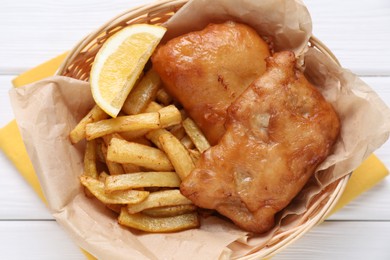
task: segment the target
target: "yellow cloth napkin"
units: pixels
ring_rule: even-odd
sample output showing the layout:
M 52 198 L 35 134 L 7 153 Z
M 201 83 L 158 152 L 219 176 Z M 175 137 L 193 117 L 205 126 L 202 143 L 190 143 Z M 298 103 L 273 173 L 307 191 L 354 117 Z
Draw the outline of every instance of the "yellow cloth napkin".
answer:
M 14 120 L 0 130 L 0 147 L 4 152 L 5 154 L 15 166 L 20 173 L 32 187 L 45 204 L 47 203 L 39 183 L 38 177 L 35 173 L 33 166 L 29 158 L 15 120 Z M 60 65 L 67 55 L 67 52 L 60 55 L 28 71 L 27 71 L 15 78 L 12 82 L 15 87 L 22 86 L 42 79 L 54 75 Z M 81 250 L 88 260 L 96 260 L 96 258 L 81 248 Z
M 0 147 L 15 166 L 23 177 L 24 177 L 41 199 L 46 203 L 45 198 L 40 186 L 39 182 L 27 153 L 15 121 L 15 119 L 6 126 L 0 130 Z M 353 173 L 342 196 L 335 207 L 330 214 L 331 215 L 343 207 L 362 193 L 371 188 L 389 174 L 388 173 L 387 169 L 375 155 L 372 155 L 362 163 Z M 66 56 L 67 52 L 51 60 L 48 61 L 20 75 L 12 81 L 13 85 L 16 87 L 22 86 L 55 74 L 56 71 Z M 89 260 L 94 260 L 95 258 L 87 252 L 83 250 L 83 252 Z

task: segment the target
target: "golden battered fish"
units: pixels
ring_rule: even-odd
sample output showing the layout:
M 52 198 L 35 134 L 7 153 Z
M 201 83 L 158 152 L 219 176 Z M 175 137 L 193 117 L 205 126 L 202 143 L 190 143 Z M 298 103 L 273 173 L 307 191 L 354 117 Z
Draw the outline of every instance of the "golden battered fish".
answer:
M 332 107 L 323 97 L 320 92 L 309 83 L 301 72 L 295 68 L 295 58 L 293 52 L 280 52 L 267 59 L 267 70 L 263 76 L 253 82 L 250 86 L 229 108 L 227 114 L 226 131 L 219 143 L 203 153 L 195 168 L 181 185 L 181 192 L 198 206 L 210 209 L 215 209 L 220 213 L 231 219 L 237 225 L 246 230 L 257 233 L 264 233 L 274 226 L 274 215 L 287 206 L 302 188 L 314 172 L 316 168 L 329 154 L 339 134 L 340 124 L 337 114 Z
M 216 144 L 225 131 L 224 125 L 226 118 L 226 111 L 229 105 L 257 78 L 265 72 L 265 58 L 270 56 L 268 45 L 253 29 L 246 25 L 233 22 L 226 22 L 222 24 L 211 24 L 201 31 L 193 32 L 174 38 L 158 49 L 152 58 L 153 66 L 161 78 L 167 91 L 182 104 L 185 109 L 202 130 L 211 144 Z

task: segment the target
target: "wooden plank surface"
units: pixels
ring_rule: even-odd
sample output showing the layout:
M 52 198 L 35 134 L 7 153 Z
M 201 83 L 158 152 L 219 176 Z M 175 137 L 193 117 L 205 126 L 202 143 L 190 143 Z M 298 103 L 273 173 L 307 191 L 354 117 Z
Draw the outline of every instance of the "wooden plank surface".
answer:
M 75 245 L 55 221 L 0 221 L 0 259 L 28 259 L 32 260 L 55 259 L 81 260 L 86 258 L 80 253 L 79 248 Z
M 298 259 L 302 260 L 323 259 L 390 259 L 390 250 L 388 250 L 388 236 L 385 235 L 390 232 L 390 222 L 333 222 L 328 221 L 313 229 L 293 245 L 282 251 L 272 258 L 274 260 L 285 260 Z M 78 249 L 54 221 L 22 221 L 6 222 L 0 221 L 0 259 L 19 259 L 40 260 L 45 259 L 68 260 L 85 259 Z M 373 237 L 377 237 L 376 243 L 370 242 Z
M 313 23 L 313 34 L 327 45 L 337 57 L 343 66 L 360 75 L 390 75 L 390 63 L 387 58 L 390 57 L 390 50 L 388 42 L 390 38 L 390 2 L 387 0 L 364 0 L 356 1 L 350 0 L 346 1 L 332 0 L 308 0 L 304 1 L 310 12 Z
M 149 3 L 153 0 L 111 1 L 93 0 L 71 1 L 62 0 L 58 1 L 42 0 L 27 1 L 23 0 L 3 0 L 0 19 L 0 30 L 3 34 L 0 38 L 0 61 L 8 61 L 0 64 L 1 73 L 15 74 L 25 70 L 66 50 L 72 48 L 77 41 L 109 19 L 133 6 L 137 6 L 143 3 Z M 390 53 L 388 46 L 390 17 L 390 3 L 386 0 L 379 0 L 343 1 L 331 0 L 327 1 L 307 0 L 305 2 L 311 14 L 313 22 L 313 33 L 332 49 L 343 65 L 356 73 L 364 75 L 390 75 L 390 64 L 388 60 Z M 25 57 L 22 60 L 16 57 Z
M 302 260 L 323 259 L 382 259 L 380 260 L 390 259 L 390 251 L 388 245 L 389 238 L 387 234 L 390 230 L 390 222 L 367 222 L 363 221 L 349 222 L 328 221 L 316 227 L 299 240 L 292 246 L 281 252 L 271 259 L 276 260 L 284 260 L 298 259 Z
M 58 1 L 40 0 L 31 1 L 23 0 L 1 0 L 0 8 L 0 128 L 13 118 L 12 111 L 8 98 L 8 91 L 11 87 L 11 79 L 20 73 L 74 46 L 78 40 L 112 17 L 132 7 L 153 0 L 110 1 L 94 0 L 62 0 Z M 362 79 L 375 89 L 385 102 L 390 106 L 390 2 L 386 0 L 339 1 L 333 0 L 305 0 L 313 20 L 313 32 L 320 39 L 336 54 L 343 66 L 362 76 Z M 297 242 L 278 254 L 274 259 L 390 259 L 390 251 L 387 244 L 390 239 L 390 180 L 387 178 L 371 190 L 362 195 L 324 223 L 312 230 Z M 58 226 L 46 208 L 4 155 L 0 153 L 1 178 L 0 183 L 0 259 L 84 259 L 78 248 Z M 377 156 L 390 168 L 390 143 L 376 151 Z

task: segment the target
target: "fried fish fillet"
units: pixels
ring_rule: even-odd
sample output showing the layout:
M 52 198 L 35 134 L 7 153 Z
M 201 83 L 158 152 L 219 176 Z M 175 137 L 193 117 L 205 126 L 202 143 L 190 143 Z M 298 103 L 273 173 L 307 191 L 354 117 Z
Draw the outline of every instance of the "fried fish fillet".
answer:
M 320 92 L 309 83 L 301 72 L 295 69 L 295 58 L 292 52 L 280 52 L 267 59 L 267 70 L 263 76 L 253 82 L 247 90 L 229 107 L 227 115 L 226 131 L 219 143 L 203 153 L 195 168 L 181 185 L 181 192 L 198 206 L 215 210 L 229 218 L 236 224 L 246 230 L 258 233 L 267 232 L 274 224 L 274 215 L 288 205 L 301 189 L 312 175 L 316 168 L 329 154 L 339 134 L 340 124 L 337 114 L 332 107 L 323 97 Z
M 201 31 L 193 32 L 174 38 L 158 49 L 152 58 L 153 66 L 161 78 L 167 91 L 182 104 L 185 109 L 202 130 L 211 144 L 216 144 L 225 131 L 224 125 L 226 118 L 226 111 L 229 105 L 248 87 L 250 83 L 265 72 L 265 58 L 270 56 L 268 45 L 253 29 L 246 25 L 233 22 L 226 22 L 222 24 L 211 24 Z

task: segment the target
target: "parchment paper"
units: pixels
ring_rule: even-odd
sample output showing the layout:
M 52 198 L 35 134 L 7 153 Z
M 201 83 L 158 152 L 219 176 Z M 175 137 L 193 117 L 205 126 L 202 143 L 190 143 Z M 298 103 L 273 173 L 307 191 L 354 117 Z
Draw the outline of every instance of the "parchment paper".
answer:
M 288 1 L 284 0 L 264 0 L 260 1 L 252 0 L 219 0 L 215 1 L 203 0 L 198 0 L 194 1 L 190 1 L 173 16 L 166 24 L 168 30 L 163 40 L 169 39 L 185 33 L 202 29 L 210 23 L 216 23 L 231 20 L 247 24 L 254 28 L 262 37 L 270 38 L 273 42 L 275 51 L 286 50 L 294 51 L 297 56 L 301 55 L 307 47 L 307 43 L 311 35 L 312 27 L 311 18 L 307 9 L 299 0 Z
M 222 0 L 214 1 L 198 0 L 190 2 L 177 13 L 168 23 L 168 38 L 191 30 L 200 29 L 211 21 L 215 22 L 231 19 L 249 24 L 261 34 L 271 38 L 275 41 L 275 50 L 293 50 L 305 60 L 305 74 L 320 90 L 328 101 L 332 103 L 341 118 L 342 124 L 341 136 L 335 147 L 335 151 L 319 168 L 315 176 L 289 207 L 284 210 L 279 216 L 280 223 L 266 235 L 252 237 L 228 222 L 216 217 L 202 219 L 202 228 L 168 234 L 149 234 L 135 231 L 119 226 L 113 213 L 96 201 L 85 196 L 77 178 L 83 171 L 83 153 L 85 144 L 72 145 L 68 138 L 69 132 L 94 104 L 92 99 L 88 83 L 64 77 L 52 77 L 30 85 L 9 91 L 17 122 L 28 152 L 40 181 L 51 211 L 56 219 L 79 245 L 100 259 L 185 259 L 189 258 L 204 259 L 218 259 L 237 258 L 265 244 L 278 229 L 288 228 L 288 223 L 281 220 L 291 214 L 298 215 L 303 213 L 314 195 L 339 178 L 348 174 L 387 139 L 390 131 L 390 111 L 375 93 L 355 75 L 347 70 L 339 68 L 333 61 L 314 49 L 307 49 L 307 42 L 311 35 L 311 19 L 306 9 L 299 1 L 267 0 L 260 1 L 252 0 L 237 1 L 231 0 Z

